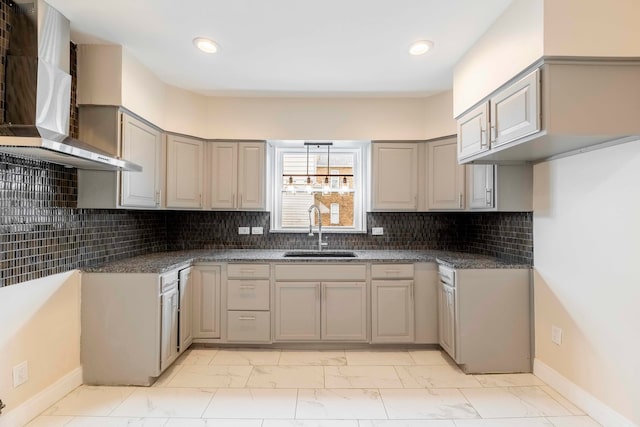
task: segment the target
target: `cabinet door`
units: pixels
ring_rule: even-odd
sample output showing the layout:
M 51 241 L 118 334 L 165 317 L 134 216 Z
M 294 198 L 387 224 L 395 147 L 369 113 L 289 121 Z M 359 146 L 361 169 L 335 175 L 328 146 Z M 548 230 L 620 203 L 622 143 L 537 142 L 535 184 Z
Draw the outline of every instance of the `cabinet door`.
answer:
M 455 289 L 441 283 L 439 291 L 439 344 L 455 361 Z
M 464 165 L 459 165 L 457 160 L 456 151 L 456 142 L 450 139 L 433 142 L 429 144 L 429 178 L 428 182 L 429 190 L 429 209 L 460 210 L 464 208 Z
M 418 197 L 418 143 L 373 143 L 373 159 L 372 182 L 373 187 L 372 202 L 374 210 L 405 210 L 412 211 L 417 209 Z
M 540 130 L 540 110 L 539 91 L 540 71 L 536 70 L 490 99 L 491 111 L 491 146 L 496 147 L 534 133 Z
M 372 343 L 401 343 L 414 341 L 414 312 L 413 289 L 413 280 L 375 280 L 371 282 L 372 296 Z
M 193 338 L 220 338 L 220 308 L 221 270 L 219 266 L 197 266 L 193 270 Z
M 491 209 L 495 207 L 495 198 L 494 185 L 495 169 L 495 165 L 467 165 L 467 192 L 469 199 L 469 209 Z
M 265 143 L 240 143 L 238 146 L 238 208 L 248 210 L 261 210 L 265 209 L 265 184 L 266 180 L 265 171 Z
M 281 341 L 286 340 L 317 340 L 321 339 L 320 312 L 320 282 L 275 282 L 275 340 Z
M 121 206 L 130 207 L 156 207 L 161 205 L 161 166 L 162 136 L 161 132 L 132 117 L 122 114 L 122 157 L 142 166 L 143 170 L 139 172 L 121 172 Z
M 162 294 L 161 299 L 162 310 L 161 311 L 161 357 L 160 361 L 161 371 L 165 370 L 176 358 L 178 354 L 178 291 L 177 287 Z
M 192 276 L 191 274 L 192 268 L 188 268 L 180 271 L 179 284 L 179 295 L 180 299 L 179 310 L 179 340 L 180 344 L 179 351 L 181 353 L 185 351 L 191 344 L 193 340 L 193 325 L 192 316 L 193 294 Z
M 457 155 L 460 160 L 482 152 L 489 149 L 489 144 L 487 134 L 489 103 L 484 103 L 464 115 L 457 120 Z
M 365 341 L 367 339 L 366 326 L 367 322 L 366 297 L 366 286 L 365 282 L 333 282 L 331 283 L 322 283 L 322 340 L 329 340 Z
M 167 140 L 167 207 L 176 208 L 202 208 L 203 159 L 203 142 L 195 139 L 175 136 L 169 136 Z
M 237 207 L 237 175 L 238 153 L 238 144 L 231 142 L 213 142 L 209 144 L 210 150 L 210 177 L 209 181 L 211 190 L 211 207 L 215 209 L 233 209 Z

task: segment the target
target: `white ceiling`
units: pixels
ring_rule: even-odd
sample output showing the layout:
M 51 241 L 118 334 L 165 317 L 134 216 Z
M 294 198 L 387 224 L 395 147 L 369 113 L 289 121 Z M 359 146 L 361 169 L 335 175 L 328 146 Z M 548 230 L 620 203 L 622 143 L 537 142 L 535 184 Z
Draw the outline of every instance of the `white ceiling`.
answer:
M 184 0 L 46 0 L 71 20 L 73 40 L 77 43 L 105 42 L 123 45 L 162 80 L 173 85 L 209 95 L 263 96 L 423 96 L 452 88 L 452 67 L 508 5 L 512 0 Z M 204 54 L 193 47 L 192 39 L 197 36 L 211 37 L 219 44 L 219 52 L 213 55 Z M 415 57 L 408 55 L 409 44 L 420 39 L 432 40 L 436 45 L 426 55 Z

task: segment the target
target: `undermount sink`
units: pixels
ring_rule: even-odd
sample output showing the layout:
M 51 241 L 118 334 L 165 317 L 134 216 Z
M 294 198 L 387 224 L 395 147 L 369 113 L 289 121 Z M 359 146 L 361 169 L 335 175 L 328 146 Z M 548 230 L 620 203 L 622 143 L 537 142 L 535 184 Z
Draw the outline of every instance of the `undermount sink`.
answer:
M 358 256 L 352 251 L 331 251 L 327 250 L 325 251 L 295 251 L 285 252 L 284 255 L 285 258 L 354 258 Z

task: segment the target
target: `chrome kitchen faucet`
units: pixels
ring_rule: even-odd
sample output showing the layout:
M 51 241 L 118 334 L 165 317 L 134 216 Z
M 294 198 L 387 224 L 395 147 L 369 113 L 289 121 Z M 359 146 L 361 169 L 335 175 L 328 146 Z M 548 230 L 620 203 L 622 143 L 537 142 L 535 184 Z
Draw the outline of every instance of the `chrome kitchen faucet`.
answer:
M 323 246 L 328 246 L 328 242 L 322 242 L 322 225 L 321 214 L 319 206 L 314 204 L 309 207 L 308 211 L 309 217 L 309 236 L 313 236 L 312 221 L 312 212 L 314 209 L 317 211 L 318 223 L 318 251 L 321 251 Z

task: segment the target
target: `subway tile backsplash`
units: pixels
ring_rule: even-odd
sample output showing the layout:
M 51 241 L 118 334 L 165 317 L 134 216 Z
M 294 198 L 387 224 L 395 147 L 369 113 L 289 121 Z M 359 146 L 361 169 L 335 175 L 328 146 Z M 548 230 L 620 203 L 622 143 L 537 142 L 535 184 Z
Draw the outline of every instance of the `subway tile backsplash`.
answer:
M 269 233 L 270 216 L 269 212 L 147 211 L 77 209 L 77 170 L 34 160 L 23 159 L 0 153 L 0 287 L 86 266 L 148 253 L 170 250 L 218 248 L 256 248 L 301 249 L 313 248 L 317 240 L 304 234 Z M 327 234 L 327 240 L 332 249 L 435 249 L 471 252 L 495 256 L 519 263 L 533 263 L 532 213 L 368 213 L 368 234 Z M 264 235 L 237 235 L 238 226 L 263 226 Z M 384 236 L 371 236 L 371 227 L 384 227 Z

